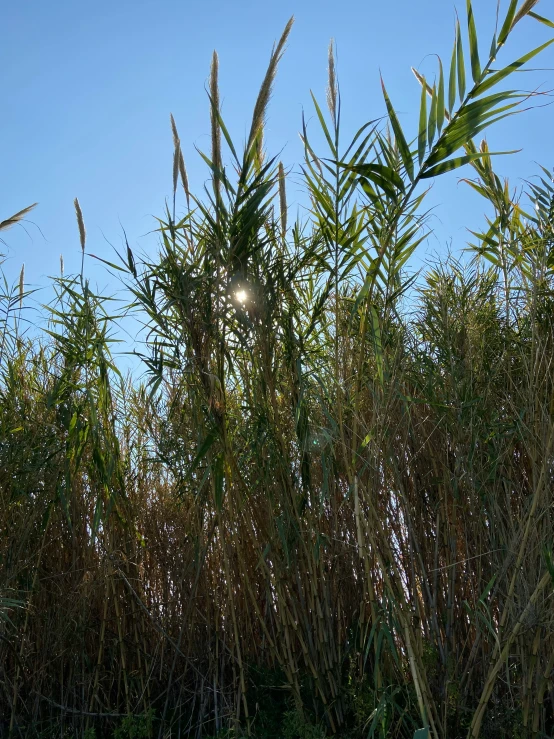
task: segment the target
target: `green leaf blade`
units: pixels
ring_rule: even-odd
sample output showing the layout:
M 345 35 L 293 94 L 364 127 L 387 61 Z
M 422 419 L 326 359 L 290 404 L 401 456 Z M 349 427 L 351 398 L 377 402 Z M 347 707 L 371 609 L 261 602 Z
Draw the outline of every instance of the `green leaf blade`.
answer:
M 546 26 L 554 29 L 554 22 L 553 22 L 546 18 L 542 16 L 531 11 L 528 15 Z
M 479 56 L 477 35 L 473 10 L 471 0 L 467 0 L 467 14 L 468 30 L 470 49 L 470 56 L 473 80 L 476 84 L 481 79 L 481 68 Z
M 444 72 L 441 59 L 439 57 L 439 79 L 437 103 L 437 117 L 436 121 L 439 134 L 440 135 L 445 118 L 445 95 Z
M 452 113 L 455 104 L 456 94 L 457 62 L 457 56 L 456 52 L 457 48 L 457 42 L 455 37 L 451 61 L 450 71 L 449 78 L 449 100 L 448 105 L 449 113 Z
M 435 177 L 463 166 L 477 159 L 487 156 L 506 154 L 517 153 L 514 151 L 508 151 L 504 152 L 489 152 L 485 153 L 481 152 L 476 153 L 453 158 L 442 162 L 426 170 L 420 175 L 420 179 L 426 179 Z
M 339 163 L 342 166 L 346 166 L 353 172 L 363 177 L 373 181 L 381 187 L 380 181 L 385 180 L 389 185 L 403 192 L 405 188 L 403 180 L 395 170 L 385 165 L 379 164 L 363 164 L 350 166 Z
M 554 42 L 553 38 L 518 59 L 505 67 L 501 70 L 485 78 L 473 91 L 471 97 L 474 98 L 485 92 L 498 83 L 517 70 L 548 47 Z
M 463 50 L 462 38 L 459 21 L 457 21 L 456 30 L 456 51 L 457 61 L 458 87 L 459 99 L 462 104 L 465 97 L 466 86 L 465 69 L 465 64 Z
M 419 123 L 418 146 L 418 160 L 421 168 L 426 149 L 427 133 L 427 93 L 425 81 L 423 77 L 422 91 L 421 92 L 420 114 Z
M 433 143 L 435 136 L 436 132 L 437 112 L 437 96 L 436 85 L 433 85 L 431 102 L 431 106 L 429 118 L 428 131 L 428 135 L 429 147 L 431 147 Z
M 384 97 L 390 121 L 399 149 L 402 160 L 411 181 L 414 179 L 414 170 L 412 156 L 408 145 L 392 104 L 387 93 L 383 80 L 381 78 L 381 83 Z
M 498 46 L 502 46 L 505 42 L 512 28 L 517 8 L 518 0 L 511 0 L 510 4 L 498 37 Z

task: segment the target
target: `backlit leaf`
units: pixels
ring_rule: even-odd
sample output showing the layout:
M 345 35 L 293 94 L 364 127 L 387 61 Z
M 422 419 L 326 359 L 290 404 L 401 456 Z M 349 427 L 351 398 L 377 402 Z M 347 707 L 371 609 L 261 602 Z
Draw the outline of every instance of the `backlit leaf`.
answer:
M 385 165 L 374 163 L 376 164 L 363 164 L 350 166 L 342 164 L 340 166 L 346 166 L 353 172 L 374 182 L 384 189 L 381 182 L 385 181 L 393 193 L 395 188 L 402 191 L 404 190 L 404 183 L 402 179 L 394 169 Z
M 392 128 L 397 142 L 402 160 L 409 177 L 413 182 L 414 176 L 414 172 L 412 156 L 401 127 L 386 90 L 383 80 L 381 78 L 381 83 L 387 109 Z
M 520 68 L 526 63 L 548 47 L 554 42 L 553 38 L 518 59 L 503 69 L 486 77 L 484 81 L 478 85 L 476 89 L 472 92 L 472 97 L 477 97 Z
M 431 178 L 458 168 L 477 159 L 487 156 L 514 153 L 514 151 L 508 151 L 504 152 L 488 152 L 485 154 L 481 152 L 462 156 L 447 160 L 436 165 L 424 171 L 420 176 L 421 179 Z

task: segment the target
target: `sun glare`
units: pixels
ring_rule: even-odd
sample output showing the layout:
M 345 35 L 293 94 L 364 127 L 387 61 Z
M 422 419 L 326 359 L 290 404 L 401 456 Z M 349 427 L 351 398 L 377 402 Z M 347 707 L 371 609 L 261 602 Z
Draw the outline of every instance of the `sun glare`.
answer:
M 235 293 L 235 297 L 238 302 L 242 304 L 246 302 L 248 296 L 246 291 L 244 290 L 240 290 Z

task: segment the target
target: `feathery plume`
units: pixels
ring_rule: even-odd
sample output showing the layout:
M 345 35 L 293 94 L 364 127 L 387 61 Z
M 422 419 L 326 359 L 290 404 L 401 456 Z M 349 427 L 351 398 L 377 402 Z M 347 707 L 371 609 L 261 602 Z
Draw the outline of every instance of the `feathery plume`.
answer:
M 173 194 L 174 206 L 175 204 L 175 196 L 177 188 L 178 175 L 179 171 L 179 164 L 180 142 L 176 125 L 173 115 L 174 114 L 170 114 L 170 120 L 172 129 L 173 141 L 174 145 L 173 166 Z
M 175 153 L 174 160 L 174 171 L 173 175 L 174 185 L 174 193 L 175 191 L 177 178 L 175 168 L 177 167 L 180 175 L 182 186 L 186 196 L 187 204 L 190 210 L 190 192 L 187 173 L 181 148 L 180 137 L 179 137 L 175 121 L 175 120 L 172 114 L 170 116 Z
M 86 236 L 86 232 L 82 213 L 81 208 L 79 202 L 77 198 L 75 198 L 74 203 L 79 230 L 81 248 L 84 253 L 85 248 Z
M 174 150 L 173 163 L 173 193 L 175 197 L 177 187 L 178 178 L 179 172 L 179 160 L 180 148 L 180 144 L 178 140 Z
M 180 140 L 177 129 L 175 121 L 173 114 L 170 114 L 170 119 L 172 130 L 172 132 L 174 145 L 175 149 L 179 143 L 180 145 Z
M 217 51 L 213 52 L 210 74 L 211 121 L 212 155 L 212 164 L 214 168 L 214 187 L 216 194 L 216 199 L 219 199 L 220 191 L 220 178 L 219 174 L 222 167 L 221 144 L 221 130 L 219 120 L 220 107 L 218 77 L 218 69 L 219 65 Z
M 181 150 L 179 148 L 179 168 L 182 185 L 186 196 L 187 201 L 187 205 L 190 211 L 190 192 L 187 173 L 185 166 L 183 155 Z
M 24 279 L 25 269 L 25 265 L 23 262 L 20 274 L 19 283 L 19 299 L 20 309 L 22 306 L 23 299 L 24 293 Z
M 256 101 L 253 114 L 247 149 L 250 149 L 258 134 L 263 127 L 267 108 L 271 94 L 278 64 L 284 52 L 285 45 L 294 22 L 294 17 L 291 17 L 287 24 L 281 37 L 277 45 L 272 52 L 269 64 Z
M 328 76 L 327 99 L 328 108 L 335 123 L 337 122 L 337 100 L 338 86 L 336 77 L 336 73 L 334 49 L 334 42 L 331 38 L 328 51 Z
M 0 230 L 4 230 L 21 221 L 37 204 L 36 202 L 32 205 L 27 207 L 10 217 L 0 222 Z

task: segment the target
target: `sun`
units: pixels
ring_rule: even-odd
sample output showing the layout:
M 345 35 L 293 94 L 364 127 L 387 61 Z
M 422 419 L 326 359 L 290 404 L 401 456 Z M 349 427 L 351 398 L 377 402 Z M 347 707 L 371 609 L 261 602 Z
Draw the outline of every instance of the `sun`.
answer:
M 248 297 L 248 295 L 246 291 L 242 289 L 236 292 L 235 295 L 236 300 L 240 303 L 243 304 L 245 303 Z

